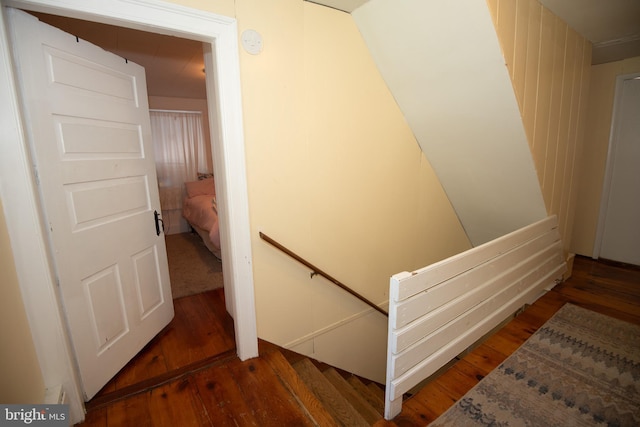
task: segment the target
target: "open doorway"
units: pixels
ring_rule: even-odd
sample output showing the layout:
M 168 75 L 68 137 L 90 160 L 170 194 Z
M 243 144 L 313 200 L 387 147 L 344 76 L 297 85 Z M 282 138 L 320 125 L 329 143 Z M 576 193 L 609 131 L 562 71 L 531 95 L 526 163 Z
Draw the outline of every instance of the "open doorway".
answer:
M 103 400 L 114 392 L 118 397 L 123 388 L 134 389 L 138 383 L 147 387 L 157 378 L 165 382 L 174 371 L 179 373 L 226 353 L 235 352 L 233 322 L 225 308 L 223 286 L 224 282 L 215 196 L 213 161 L 211 146 L 204 141 L 218 142 L 211 135 L 208 123 L 208 110 L 202 42 L 54 15 L 32 12 L 39 20 L 145 68 L 149 106 L 163 225 L 175 311 L 175 318 L 151 342 L 114 377 L 95 398 Z M 218 236 L 213 244 L 210 235 Z
M 221 142 L 214 154 L 216 169 L 224 171 L 218 199 L 224 203 L 219 213 L 227 231 L 221 237 L 222 247 L 230 251 L 225 260 L 225 277 L 226 308 L 233 315 L 236 334 L 237 354 L 243 360 L 258 356 L 247 191 L 246 182 L 236 23 L 234 19 L 168 3 L 149 1 L 131 3 L 115 0 L 104 2 L 87 3 L 83 0 L 3 0 L 2 4 L 28 10 L 35 10 L 168 34 L 185 36 L 204 42 L 205 67 L 216 72 L 207 75 L 207 93 L 218 104 L 217 116 L 210 114 L 209 122 L 214 123 Z M 20 102 L 15 90 L 15 77 L 12 71 L 11 47 L 7 39 L 0 40 L 0 115 L 5 133 L 5 143 L 0 146 L 0 179 L 13 182 L 3 190 L 3 203 L 21 290 L 46 388 L 63 387 L 70 405 L 71 422 L 82 420 L 82 401 L 64 322 L 56 295 L 55 279 L 48 260 L 41 214 L 29 159 L 27 142 L 19 127 L 25 118 L 18 108 Z M 6 24 L 4 15 L 0 23 L 4 32 Z
M 144 67 L 146 71 L 149 106 L 151 114 L 162 215 L 174 299 L 221 287 L 224 282 L 218 233 L 214 228 L 218 226 L 215 198 L 213 159 L 210 145 L 204 142 L 213 140 L 207 118 L 209 105 L 207 101 L 202 43 L 197 41 L 54 15 L 31 12 L 41 21 L 82 39 Z M 183 213 L 183 206 L 186 198 L 199 202 L 189 204 L 193 218 L 188 222 Z

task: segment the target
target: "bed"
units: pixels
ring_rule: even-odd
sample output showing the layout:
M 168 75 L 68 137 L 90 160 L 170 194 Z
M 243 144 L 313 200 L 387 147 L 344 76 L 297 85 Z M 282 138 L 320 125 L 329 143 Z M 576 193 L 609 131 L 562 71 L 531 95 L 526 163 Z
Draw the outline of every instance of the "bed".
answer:
M 219 228 L 216 201 L 214 177 L 207 178 L 195 181 L 185 182 L 186 193 L 186 197 L 183 204 L 183 216 L 194 230 L 199 234 L 207 248 L 219 259 L 221 259 L 221 254 Z

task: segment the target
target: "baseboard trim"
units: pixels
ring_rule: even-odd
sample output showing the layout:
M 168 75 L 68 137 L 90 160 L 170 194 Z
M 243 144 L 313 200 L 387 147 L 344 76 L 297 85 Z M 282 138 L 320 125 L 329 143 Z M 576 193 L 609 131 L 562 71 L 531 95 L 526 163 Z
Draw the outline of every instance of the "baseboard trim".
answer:
M 369 314 L 377 312 L 372 308 L 368 308 L 360 312 L 317 330 L 303 336 L 295 339 L 281 346 L 287 349 L 291 349 L 324 334 L 341 327 Z M 380 304 L 377 305 L 384 309 L 388 308 L 388 300 Z

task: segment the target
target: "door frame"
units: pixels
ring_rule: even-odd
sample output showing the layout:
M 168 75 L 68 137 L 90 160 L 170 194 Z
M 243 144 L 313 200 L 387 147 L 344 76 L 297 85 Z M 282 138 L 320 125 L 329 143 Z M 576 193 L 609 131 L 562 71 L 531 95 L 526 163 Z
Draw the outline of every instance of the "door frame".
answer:
M 237 352 L 241 360 L 258 356 L 257 333 L 255 306 L 241 98 L 237 21 L 232 18 L 157 0 L 112 0 L 97 2 L 82 0 L 0 0 L 1 5 L 65 16 L 203 41 L 205 68 L 214 71 L 205 73 L 212 139 L 219 143 L 212 144 L 221 226 L 221 247 L 226 255 L 223 259 L 227 308 L 234 318 Z M 84 418 L 84 404 L 52 266 L 52 260 L 33 171 L 30 150 L 22 126 L 23 120 L 7 35 L 6 18 L 3 10 L 0 20 L 0 126 L 5 134 L 0 145 L 0 190 L 20 288 L 45 385 L 50 390 L 62 385 L 70 406 L 71 421 L 75 423 Z
M 607 156 L 604 175 L 596 232 L 592 255 L 592 259 L 599 259 L 604 235 L 606 218 L 607 214 L 612 182 L 614 165 L 613 162 L 615 150 L 617 144 L 621 117 L 622 101 L 623 90 L 625 81 L 640 78 L 640 73 L 636 72 L 631 74 L 617 75 L 616 80 L 615 91 L 613 103 L 613 107 L 607 152 Z

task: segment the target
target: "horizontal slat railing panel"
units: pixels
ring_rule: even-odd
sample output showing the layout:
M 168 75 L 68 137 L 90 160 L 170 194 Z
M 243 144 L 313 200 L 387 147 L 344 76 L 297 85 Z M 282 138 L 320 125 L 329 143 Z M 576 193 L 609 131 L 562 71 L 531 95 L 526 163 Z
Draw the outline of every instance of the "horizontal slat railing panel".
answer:
M 435 372 L 463 351 L 481 337 L 490 331 L 503 320 L 538 294 L 547 284 L 547 280 L 553 281 L 556 276 L 561 277 L 567 266 L 559 266 L 537 283 L 533 285 L 524 293 L 520 297 L 502 305 L 500 310 L 494 312 L 491 316 L 486 318 L 464 334 L 432 354 L 421 362 L 387 385 L 392 396 L 400 397 L 421 381 Z
M 385 398 L 385 418 L 391 419 L 401 411 L 402 395 L 447 363 L 524 305 L 531 302 L 541 295 L 543 289 L 548 289 L 561 280 L 566 268 L 556 217 L 551 216 L 493 241 L 416 271 L 399 273 L 391 278 L 389 292 L 389 319 L 387 365 L 387 384 Z
M 452 305 L 460 305 L 464 307 L 472 305 L 470 309 L 462 312 L 459 316 L 416 343 L 402 351 L 393 358 L 392 367 L 394 376 L 398 377 L 439 349 L 448 345 L 452 337 L 459 337 L 474 330 L 475 325 L 481 323 L 487 318 L 502 308 L 505 303 L 518 298 L 523 292 L 527 292 L 532 286 L 543 286 L 540 281 L 546 278 L 550 270 L 552 271 L 561 264 L 562 260 L 555 255 L 546 253 L 546 260 L 541 263 L 539 268 L 535 267 L 531 269 L 521 278 L 506 285 L 500 281 L 496 281 L 490 288 L 495 294 L 488 297 L 481 303 L 477 303 L 476 295 L 470 295 Z M 455 306 L 450 309 L 458 311 Z M 482 334 L 473 340 L 474 343 Z M 506 312 L 505 317 L 511 314 Z M 536 288 L 537 292 L 542 289 Z
M 394 328 L 399 329 L 404 327 L 422 316 L 467 293 L 472 292 L 480 285 L 494 279 L 496 275 L 501 274 L 506 270 L 514 267 L 524 259 L 548 247 L 555 242 L 559 241 L 560 237 L 556 229 L 552 229 L 538 237 L 531 240 L 482 264 L 475 268 L 464 272 L 448 280 L 399 302 L 395 306 L 396 314 Z
M 411 278 L 405 281 L 398 293 L 396 301 L 400 301 L 458 275 L 485 262 L 490 259 L 517 246 L 546 231 L 556 227 L 556 217 L 552 216 L 499 238 L 423 268 L 411 273 Z
M 562 262 L 557 252 L 561 243 L 557 241 L 553 246 L 544 248 L 520 262 L 504 266 L 502 271 L 497 272 L 494 276 L 489 278 L 467 293 L 447 302 L 438 308 L 427 313 L 415 321 L 397 330 L 394 336 L 394 340 L 390 343 L 396 355 L 418 341 L 428 336 L 472 308 L 480 302 L 497 295 L 500 291 L 505 291 L 507 286 L 521 280 L 526 279 L 527 275 L 542 267 L 541 264 L 545 263 Z

